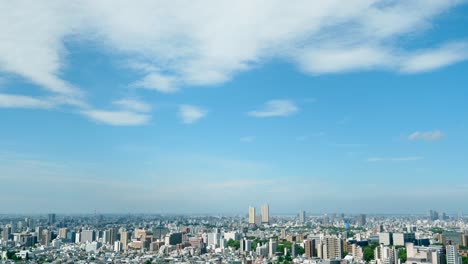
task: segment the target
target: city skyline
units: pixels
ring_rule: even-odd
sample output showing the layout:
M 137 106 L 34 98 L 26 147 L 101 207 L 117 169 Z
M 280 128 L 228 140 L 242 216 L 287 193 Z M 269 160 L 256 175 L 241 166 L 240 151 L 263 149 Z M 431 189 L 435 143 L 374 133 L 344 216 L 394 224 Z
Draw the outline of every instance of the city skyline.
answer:
M 1 212 L 12 213 L 129 213 L 193 214 L 245 213 L 248 205 L 269 204 L 272 214 L 297 212 L 376 214 L 425 214 L 429 208 L 450 214 L 468 213 L 467 153 L 468 145 L 468 28 L 468 1 L 369 0 L 359 1 L 300 1 L 296 3 L 243 1 L 228 2 L 208 1 L 201 3 L 144 1 L 135 3 L 79 0 L 75 2 L 55 1 L 1 1 L 0 6 L 0 184 Z

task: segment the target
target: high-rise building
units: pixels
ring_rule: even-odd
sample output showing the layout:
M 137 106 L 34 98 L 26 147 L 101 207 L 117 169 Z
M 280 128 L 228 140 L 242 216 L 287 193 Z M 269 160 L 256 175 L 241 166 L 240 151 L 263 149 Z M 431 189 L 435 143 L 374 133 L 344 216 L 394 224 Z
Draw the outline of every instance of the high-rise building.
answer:
M 122 248 L 125 252 L 128 248 L 128 232 L 126 231 L 122 231 L 121 233 L 120 240 L 122 244 Z
M 54 214 L 48 214 L 48 224 L 51 225 L 55 224 L 56 219 L 56 215 Z
M 322 254 L 323 254 L 322 258 L 325 259 L 333 259 L 337 258 L 341 259 L 343 250 L 343 243 L 341 239 L 337 237 L 331 236 L 326 236 L 328 237 L 324 237 L 322 241 L 323 245 L 322 244 L 323 248 Z
M 51 232 L 48 230 L 46 229 L 42 231 L 41 238 L 41 244 L 45 246 L 49 246 L 51 241 Z
M 295 258 L 297 254 L 297 248 L 298 246 L 294 241 L 291 245 L 291 257 Z M 287 248 L 284 249 L 287 250 Z
M 366 220 L 366 215 L 364 214 L 360 214 L 359 216 L 358 214 L 357 220 L 358 221 L 356 221 L 359 226 L 363 226 L 366 225 L 367 221 Z
M 301 210 L 303 211 L 300 211 L 299 216 L 299 222 L 301 223 L 305 223 L 306 216 L 305 211 Z
M 68 230 L 67 228 L 60 228 L 59 231 L 59 238 L 64 239 L 66 239 Z
M 462 235 L 460 232 L 454 231 L 447 231 L 449 230 L 442 232 L 442 240 L 443 244 L 448 245 L 448 244 L 453 245 L 461 245 L 462 243 Z
M 109 243 L 110 245 L 114 245 L 115 241 L 117 241 L 117 236 L 118 230 L 115 228 L 110 228 L 109 231 Z
M 261 210 L 262 218 L 261 222 L 264 223 L 268 224 L 269 222 L 269 205 L 267 204 L 263 205 L 262 204 Z
M 394 233 L 393 236 L 393 245 L 398 246 L 405 246 L 405 244 L 411 242 L 411 243 L 415 242 L 415 233 Z
M 385 233 L 379 233 L 379 243 L 385 245 L 385 246 L 392 245 L 393 245 L 393 237 L 392 233 L 388 232 L 383 232 Z
M 9 240 L 12 233 L 12 229 L 11 226 L 7 226 L 3 229 L 2 234 L 2 239 L 3 241 L 7 241 Z
M 307 258 L 311 258 L 315 256 L 316 256 L 315 247 L 315 240 L 313 239 L 307 239 L 309 240 L 304 240 L 304 244 L 305 254 Z
M 120 241 L 115 241 L 114 246 L 114 250 L 115 252 L 119 252 L 122 251 L 122 242 Z
M 447 246 L 446 247 L 446 263 L 449 264 L 462 264 L 461 257 L 459 256 L 458 249 L 453 245 L 449 245 Z
M 270 239 L 269 244 L 269 257 L 271 257 L 275 256 L 277 249 L 277 241 L 272 239 Z
M 252 245 L 252 241 L 245 238 L 240 241 L 240 252 L 250 252 L 251 250 Z
M 90 243 L 94 241 L 95 241 L 95 231 L 93 230 L 83 230 L 81 233 L 80 238 L 80 242 L 82 243 L 86 243 L 86 242 Z
M 286 239 L 286 229 L 283 228 L 281 231 L 281 239 Z
M 249 207 L 248 223 L 251 224 L 255 224 L 255 208 L 253 207 Z

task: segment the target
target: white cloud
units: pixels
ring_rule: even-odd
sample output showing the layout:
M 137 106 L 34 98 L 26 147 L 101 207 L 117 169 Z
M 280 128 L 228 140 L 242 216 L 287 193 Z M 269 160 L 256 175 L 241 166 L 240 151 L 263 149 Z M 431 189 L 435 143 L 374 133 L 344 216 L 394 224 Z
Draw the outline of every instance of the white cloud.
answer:
M 101 123 L 110 125 L 121 126 L 129 126 L 142 125 L 148 123 L 150 119 L 150 115 L 137 113 L 129 111 L 115 111 L 93 110 L 86 110 L 81 112 L 82 114 L 95 121 Z
M 0 1 L 0 72 L 17 75 L 49 92 L 48 98 L 56 97 L 52 103 L 77 107 L 93 116 L 113 116 L 117 113 L 134 114 L 142 124 L 149 117 L 134 112 L 143 112 L 141 106 L 121 105 L 127 110 L 114 112 L 94 110 L 84 99 L 86 87 L 78 87 L 66 79 L 71 73 L 67 72 L 70 57 L 67 43 L 92 43 L 98 52 L 108 53 L 122 61 L 142 78 L 129 81 L 130 85 L 166 93 L 175 92 L 182 86 L 213 85 L 228 81 L 240 72 L 248 70 L 272 59 L 280 59 L 297 64 L 305 73 L 320 74 L 348 71 L 382 69 L 408 73 L 414 73 L 432 70 L 468 59 L 467 48 L 468 42 L 449 39 L 434 45 L 439 48 L 425 47 L 421 50 L 407 49 L 398 40 L 411 35 L 413 41 L 428 29 L 436 16 L 466 1 L 459 0 L 356 0 L 352 1 L 326 0 L 318 1 L 300 0 L 293 3 L 285 1 L 257 1 L 245 0 L 228 2 L 211 0 L 200 2 L 172 1 L 168 2 L 150 1 L 133 2 L 104 0 L 100 1 L 80 0 L 76 1 Z M 265 106 L 262 111 L 251 111 L 251 115 L 260 117 L 288 115 L 297 111 L 297 107 L 290 102 L 277 101 Z M 193 111 L 185 121 L 194 122 L 207 113 Z M 23 104 L 45 109 L 46 104 L 30 99 L 26 103 L 23 97 Z
M 431 131 L 421 132 L 417 131 L 409 135 L 408 138 L 410 140 L 417 140 L 432 141 L 436 141 L 441 139 L 446 136 L 445 135 L 442 131 L 438 130 L 433 130 L 435 131 Z
M 408 157 L 398 157 L 386 158 L 378 157 L 368 158 L 367 161 L 370 162 L 383 162 L 387 161 L 394 162 L 415 161 L 416 161 L 424 159 L 424 157 L 416 156 L 410 156 Z
M 199 107 L 191 105 L 181 105 L 179 108 L 179 117 L 181 118 L 182 122 L 186 124 L 190 124 L 194 123 L 198 121 L 205 116 L 206 116 L 207 112 L 207 111 Z
M 255 117 L 267 117 L 284 116 L 288 116 L 293 114 L 297 112 L 298 108 L 293 101 L 287 100 L 273 100 L 266 102 L 263 108 L 259 110 L 256 110 L 248 112 L 248 115 Z
M 151 73 L 147 75 L 143 78 L 144 79 L 138 81 L 133 84 L 134 86 L 152 90 L 154 90 L 165 93 L 169 93 L 177 91 L 177 80 L 176 78 L 172 76 L 162 75 L 158 73 Z
M 429 60 L 424 57 L 413 56 L 412 51 L 401 50 L 401 43 L 395 40 L 410 35 L 416 35 L 431 27 L 431 21 L 438 15 L 464 2 L 460 0 L 398 0 L 394 1 L 378 0 L 366 0 L 344 1 L 334 0 L 285 2 L 281 1 L 206 1 L 200 2 L 172 1 L 168 2 L 150 1 L 129 2 L 125 1 L 105 1 L 80 0 L 76 1 L 36 1 L 32 3 L 20 1 L 1 1 L 0 27 L 2 36 L 0 47 L 0 70 L 17 74 L 53 92 L 71 94 L 79 90 L 62 78 L 62 72 L 66 66 L 67 50 L 64 41 L 83 40 L 98 43 L 102 50 L 125 56 L 134 61 L 133 68 L 146 74 L 144 78 L 136 83 L 143 87 L 164 92 L 174 91 L 179 85 L 209 85 L 227 81 L 238 72 L 247 70 L 261 62 L 273 58 L 284 58 L 290 61 L 296 61 L 309 73 L 324 73 L 388 67 L 389 61 L 402 60 L 398 55 L 395 59 L 393 54 L 406 54 L 408 61 L 403 60 L 402 71 L 414 72 L 435 68 L 466 59 L 466 55 L 455 52 L 440 54 Z M 429 66 L 417 66 L 425 61 L 430 61 Z M 394 69 L 399 69 L 398 65 L 391 65 Z
M 413 73 L 429 71 L 444 67 L 464 60 L 468 60 L 468 42 L 458 42 L 454 43 L 450 43 L 438 48 L 421 51 L 411 55 L 405 60 L 403 62 L 401 67 L 401 71 L 405 73 Z
M 385 50 L 379 47 L 354 47 L 346 50 L 344 47 L 330 48 L 325 47 L 323 48 L 314 48 L 301 53 L 298 60 L 301 66 L 304 71 L 316 74 L 342 72 L 360 70 L 365 70 L 383 66 L 387 64 L 391 64 L 392 60 L 395 60 Z
M 127 99 L 122 99 L 114 101 L 113 104 L 120 106 L 125 109 L 131 111 L 141 112 L 145 113 L 146 112 L 150 112 L 152 109 L 151 105 L 148 104 L 139 100 L 135 99 L 125 98 Z
M 17 108 L 44 109 L 48 109 L 54 107 L 54 104 L 50 101 L 46 99 L 35 98 L 33 97 L 20 95 L 6 94 L 0 94 L 0 108 Z

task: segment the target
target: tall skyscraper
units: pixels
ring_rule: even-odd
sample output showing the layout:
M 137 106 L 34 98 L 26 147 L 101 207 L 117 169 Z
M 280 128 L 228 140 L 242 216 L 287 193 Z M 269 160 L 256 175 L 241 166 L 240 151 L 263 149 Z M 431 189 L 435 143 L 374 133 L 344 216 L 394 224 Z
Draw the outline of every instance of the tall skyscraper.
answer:
M 300 211 L 299 216 L 299 222 L 301 223 L 305 223 L 306 216 L 305 211 L 301 210 L 303 211 Z
M 462 264 L 461 258 L 458 253 L 458 249 L 453 245 L 447 245 L 446 248 L 446 263 L 449 264 Z
M 121 231 L 121 237 L 120 239 L 122 243 L 122 248 L 125 252 L 128 248 L 128 233 L 127 231 L 123 231 L 122 233 Z
M 260 222 L 268 224 L 269 222 L 269 208 L 268 204 L 264 204 L 266 205 L 262 205 L 261 209 L 262 217 L 262 221 Z
M 110 228 L 109 231 L 109 243 L 110 245 L 114 245 L 114 244 L 117 239 L 117 234 L 118 230 L 114 228 Z
M 249 207 L 249 211 L 248 222 L 250 224 L 255 224 L 255 208 L 253 207 Z
M 337 258 L 341 259 L 343 250 L 343 243 L 341 239 L 340 238 L 331 236 L 328 236 L 323 238 L 323 259 L 332 259 Z
M 270 238 L 269 245 L 269 257 L 271 257 L 275 256 L 275 255 L 277 248 L 277 242 L 275 240 L 271 239 Z
M 304 240 L 304 244 L 305 254 L 307 258 L 311 258 L 315 256 L 316 255 L 315 248 L 315 240 L 313 239 L 307 239 L 309 240 Z
M 361 214 L 359 215 L 358 215 L 357 219 L 357 223 L 359 226 L 363 226 L 366 225 L 366 216 L 365 214 Z
M 93 230 L 84 230 L 81 232 L 81 236 L 80 239 L 82 243 L 88 242 L 89 243 L 95 241 L 95 231 Z
M 48 214 L 48 224 L 51 225 L 55 224 L 56 219 L 56 215 L 54 214 Z

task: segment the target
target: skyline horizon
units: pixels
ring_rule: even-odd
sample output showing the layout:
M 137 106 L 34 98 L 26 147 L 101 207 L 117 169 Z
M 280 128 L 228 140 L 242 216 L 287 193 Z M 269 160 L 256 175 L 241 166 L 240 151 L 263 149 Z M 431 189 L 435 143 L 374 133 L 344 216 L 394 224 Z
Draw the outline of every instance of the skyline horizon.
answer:
M 422 207 L 444 208 L 447 212 L 468 211 L 468 161 L 468 26 L 468 0 L 358 0 L 354 1 L 300 0 L 296 2 L 243 0 L 228 2 L 209 0 L 200 2 L 170 1 L 76 1 L 0 1 L 0 183 L 4 188 L 0 191 L 1 211 L 38 211 L 42 210 L 86 212 L 91 207 L 113 212 L 210 212 L 219 208 L 226 212 L 243 212 L 241 205 L 256 201 L 267 201 L 279 212 L 287 212 L 294 208 L 312 208 L 318 212 L 334 211 L 411 213 Z

